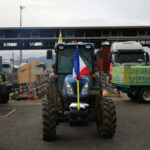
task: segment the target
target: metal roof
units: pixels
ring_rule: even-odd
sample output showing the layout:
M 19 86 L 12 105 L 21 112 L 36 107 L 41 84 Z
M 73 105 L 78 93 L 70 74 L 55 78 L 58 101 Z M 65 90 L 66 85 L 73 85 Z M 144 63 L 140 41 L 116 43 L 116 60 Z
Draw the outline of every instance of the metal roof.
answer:
M 94 44 L 95 43 L 85 43 L 81 42 L 73 43 L 68 43 L 62 42 L 64 43 L 56 43 L 55 46 L 56 49 L 59 45 L 70 46 L 83 46 L 90 45 L 93 49 L 95 47 Z

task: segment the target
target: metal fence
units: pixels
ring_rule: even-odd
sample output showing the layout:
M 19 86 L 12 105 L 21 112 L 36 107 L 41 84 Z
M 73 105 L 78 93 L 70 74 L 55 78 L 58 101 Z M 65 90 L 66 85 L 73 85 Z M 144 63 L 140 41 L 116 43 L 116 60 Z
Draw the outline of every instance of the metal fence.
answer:
M 29 94 L 31 90 L 31 92 L 33 97 L 37 96 L 38 98 L 46 93 L 47 87 L 47 85 L 48 75 L 44 74 L 45 75 L 37 75 L 37 81 L 35 82 L 26 83 L 22 84 L 18 84 L 17 77 L 17 72 L 15 71 L 11 72 L 13 73 L 3 72 L 7 77 L 7 81 L 12 84 L 12 92 L 11 96 L 12 94 L 12 99 L 19 99 L 19 100 L 23 99 L 27 99 L 30 95 Z

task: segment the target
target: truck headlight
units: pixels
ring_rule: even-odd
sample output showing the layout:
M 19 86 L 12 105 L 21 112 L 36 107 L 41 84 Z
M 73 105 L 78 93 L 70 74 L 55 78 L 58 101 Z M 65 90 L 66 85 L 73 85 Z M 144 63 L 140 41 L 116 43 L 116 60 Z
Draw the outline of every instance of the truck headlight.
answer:
M 67 88 L 67 92 L 69 95 L 73 95 L 73 91 L 71 86 L 70 85 L 68 81 L 66 84 Z
M 84 95 L 88 94 L 88 84 L 87 82 L 82 90 L 81 94 Z

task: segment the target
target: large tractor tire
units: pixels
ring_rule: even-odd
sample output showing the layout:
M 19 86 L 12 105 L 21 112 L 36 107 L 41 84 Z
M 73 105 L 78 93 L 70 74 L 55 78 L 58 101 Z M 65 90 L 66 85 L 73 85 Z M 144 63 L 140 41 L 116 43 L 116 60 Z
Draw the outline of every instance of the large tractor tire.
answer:
M 56 126 L 57 114 L 56 107 L 55 107 L 53 102 L 51 101 L 48 102 L 46 99 L 45 102 L 44 100 L 42 104 L 43 122 L 43 140 L 46 141 L 50 141 L 55 139 L 56 135 Z
M 54 102 L 54 96 L 56 88 L 55 87 L 56 85 L 54 81 L 54 78 L 51 76 L 48 82 L 47 91 L 47 99 L 52 101 L 53 100 Z
M 139 93 L 139 102 L 146 103 L 150 103 L 150 88 L 148 87 L 144 87 L 146 88 L 142 88 Z
M 138 101 L 138 95 L 134 95 L 127 93 L 127 96 L 133 101 Z
M 115 106 L 113 101 L 109 99 L 101 99 L 103 100 L 98 99 L 97 101 L 96 112 L 96 118 L 97 128 L 98 132 L 102 138 L 112 138 L 114 136 L 116 129 L 116 113 Z
M 8 103 L 9 99 L 9 94 L 1 94 L 0 97 L 0 103 L 3 104 L 4 104 Z

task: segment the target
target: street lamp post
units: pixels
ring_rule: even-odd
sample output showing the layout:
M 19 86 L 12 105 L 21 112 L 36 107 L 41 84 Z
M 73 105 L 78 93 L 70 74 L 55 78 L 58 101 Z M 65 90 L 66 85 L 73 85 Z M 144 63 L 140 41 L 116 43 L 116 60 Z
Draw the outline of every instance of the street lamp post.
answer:
M 21 34 L 22 22 L 22 11 L 25 7 L 24 6 L 20 6 L 20 36 L 21 38 Z M 22 49 L 20 49 L 20 66 L 22 62 Z

